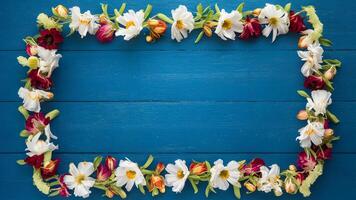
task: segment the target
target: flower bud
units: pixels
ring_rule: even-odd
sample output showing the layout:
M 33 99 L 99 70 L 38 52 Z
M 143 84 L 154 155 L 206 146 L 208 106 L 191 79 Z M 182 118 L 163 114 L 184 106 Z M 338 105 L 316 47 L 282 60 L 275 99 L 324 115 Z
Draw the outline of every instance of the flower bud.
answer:
M 147 24 L 150 26 L 155 26 L 159 25 L 159 21 L 155 19 L 151 19 L 147 21 Z
M 288 180 L 290 181 L 286 181 L 285 184 L 285 191 L 290 194 L 292 194 L 296 193 L 297 189 L 296 183 L 295 185 L 292 181 L 293 180 Z
M 244 183 L 244 185 L 249 192 L 253 192 L 256 191 L 256 186 L 251 183 L 247 181 Z
M 58 159 L 54 159 L 56 160 L 52 160 L 44 165 L 44 166 L 41 170 L 42 177 L 46 179 L 47 178 L 49 178 L 55 175 L 56 175 L 60 160 Z
M 289 170 L 293 171 L 297 171 L 297 169 L 295 165 L 289 165 Z
M 63 18 L 67 18 L 68 16 L 68 9 L 62 5 L 57 5 L 56 7 L 52 9 L 53 14 L 56 16 Z
M 96 31 L 96 36 L 99 41 L 103 43 L 112 41 L 114 37 L 114 33 L 115 31 L 112 25 L 113 24 L 108 23 L 106 24 L 101 25 L 97 32 Z
M 326 129 L 324 133 L 324 137 L 327 139 L 331 138 L 332 137 L 334 133 L 333 129 Z
M 164 178 L 162 176 L 158 175 L 152 175 L 149 181 L 148 188 L 151 193 L 155 188 L 159 190 L 159 192 L 164 193 L 165 193 L 165 185 Z
M 155 172 L 157 175 L 161 173 L 164 169 L 165 167 L 163 163 L 161 162 L 159 162 L 156 167 Z
M 115 170 L 118 164 L 117 160 L 113 157 L 111 156 L 107 156 L 105 162 L 106 167 L 111 171 Z
M 105 196 L 108 198 L 110 198 L 110 199 L 114 197 L 115 194 L 109 189 L 108 188 L 105 192 Z
M 31 69 L 35 69 L 38 68 L 39 64 L 39 58 L 38 58 L 34 56 L 30 56 L 28 59 L 28 65 Z
M 33 56 L 37 55 L 38 51 L 37 53 L 37 46 L 26 45 L 26 51 L 29 56 Z
M 204 33 L 207 37 L 211 37 L 212 35 L 212 31 L 210 27 L 206 25 L 204 25 L 203 28 Z
M 97 169 L 97 180 L 100 181 L 105 181 L 110 177 L 112 172 L 109 169 L 106 165 L 100 164 Z
M 297 117 L 296 115 L 297 119 L 302 120 L 307 120 L 308 118 L 308 114 L 306 110 L 300 110 L 297 115 Z
M 151 35 L 147 35 L 146 38 L 146 42 L 151 43 L 153 41 L 153 37 Z
M 190 173 L 194 175 L 200 175 L 206 172 L 207 172 L 207 167 L 205 162 L 200 162 L 202 163 L 192 163 L 190 166 Z
M 103 25 L 108 23 L 109 21 L 109 20 L 105 14 L 101 14 L 99 17 L 99 23 Z
M 155 40 L 156 39 L 160 38 L 165 32 L 167 28 L 167 26 L 165 22 L 161 20 L 151 19 L 147 21 L 148 28 L 150 31 L 150 35 L 146 36 L 146 40 L 147 42 L 151 42 Z
M 262 9 L 260 8 L 255 8 L 257 9 L 253 10 L 253 14 L 256 18 L 257 17 L 260 15 Z
M 324 77 L 328 80 L 332 80 L 336 74 L 337 71 L 335 67 L 333 67 L 329 68 L 324 74 Z

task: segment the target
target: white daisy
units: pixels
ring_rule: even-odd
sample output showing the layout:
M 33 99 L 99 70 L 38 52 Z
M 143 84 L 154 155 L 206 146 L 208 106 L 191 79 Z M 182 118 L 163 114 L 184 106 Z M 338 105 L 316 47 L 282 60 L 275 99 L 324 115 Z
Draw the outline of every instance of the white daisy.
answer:
M 118 36 L 124 36 L 124 40 L 129 40 L 135 37 L 140 33 L 143 28 L 144 16 L 144 12 L 141 10 L 137 12 L 133 11 L 134 10 L 130 10 L 122 15 L 121 15 L 116 19 L 121 25 L 125 27 L 126 28 L 120 28 L 120 29 L 116 31 L 115 35 Z
M 261 24 L 266 24 L 266 26 L 263 30 L 262 32 L 265 37 L 269 36 L 272 31 L 273 33 L 272 42 L 275 40 L 278 35 L 284 34 L 288 33 L 289 29 L 290 22 L 289 20 L 288 13 L 284 10 L 282 8 L 278 8 L 274 5 L 270 4 L 267 3 L 266 5 L 261 11 L 258 18 Z
M 174 165 L 172 164 L 168 164 L 166 167 L 166 171 L 169 173 L 165 175 L 166 183 L 167 186 L 172 187 L 172 191 L 178 193 L 182 191 L 185 185 L 185 183 L 190 173 L 185 161 L 183 160 L 177 159 L 179 160 L 176 160 Z
M 301 69 L 302 74 L 306 77 L 307 77 L 313 74 L 313 72 L 321 68 L 322 59 L 323 57 L 322 55 L 324 51 L 322 47 L 321 47 L 319 43 L 314 43 L 310 45 L 309 44 L 307 51 L 299 51 L 297 52 L 302 61 L 306 61 L 305 62 Z
M 146 183 L 145 179 L 137 164 L 129 160 L 120 160 L 119 166 L 116 170 L 115 172 L 116 178 L 116 185 L 120 187 L 121 187 L 126 184 L 125 189 L 130 192 L 134 184 L 138 187 L 140 185 L 144 186 Z
M 193 14 L 187 10 L 187 6 L 181 5 L 176 9 L 171 11 L 173 20 L 174 21 L 171 27 L 171 38 L 177 40 L 179 43 L 183 38 L 187 38 L 188 34 L 188 30 L 190 33 L 194 28 L 194 21 Z
M 243 25 L 241 21 L 242 17 L 242 15 L 237 11 L 233 11 L 229 13 L 227 13 L 223 8 L 220 13 L 220 15 L 217 26 L 215 32 L 218 36 L 224 40 L 230 39 L 234 41 L 236 36 L 235 32 L 240 33 L 243 31 Z
M 50 77 L 54 69 L 58 67 L 60 58 L 62 57 L 61 54 L 56 54 L 57 50 L 49 50 L 44 48 L 40 46 L 37 46 L 36 49 L 37 53 L 40 58 L 39 68 L 39 72 L 41 72 L 41 74 L 46 74 L 47 77 Z
M 58 146 L 57 146 L 52 143 L 42 140 L 38 138 L 43 134 L 41 133 L 37 133 L 37 134 L 28 140 L 27 139 L 26 144 L 27 148 L 24 150 L 28 151 L 26 154 L 31 157 L 35 155 L 41 155 L 49 151 L 52 151 L 58 149 Z
M 40 101 L 43 99 L 49 99 L 53 98 L 53 93 L 48 92 L 41 90 L 34 89 L 30 90 L 27 89 L 23 87 L 21 87 L 18 92 L 19 97 L 23 99 L 23 105 L 26 110 L 39 113 L 41 109 L 40 105 Z
M 274 164 L 270 166 L 271 169 L 265 166 L 260 167 L 260 171 L 262 175 L 258 182 L 258 190 L 267 193 L 271 192 L 273 190 L 276 196 L 278 196 L 282 195 L 282 191 L 281 187 L 282 185 L 282 181 L 280 178 L 280 169 L 278 165 L 276 164 Z
M 210 170 L 211 173 L 210 184 L 213 188 L 218 188 L 222 190 L 227 190 L 229 187 L 229 183 L 235 186 L 240 187 L 239 179 L 241 176 L 239 169 L 240 166 L 238 162 L 234 161 L 230 161 L 225 167 L 223 164 L 223 160 L 219 159 L 220 160 L 215 161 L 213 166 Z
M 80 11 L 80 8 L 76 6 L 70 8 L 71 12 L 71 22 L 69 25 L 70 29 L 74 31 L 78 31 L 81 36 L 81 38 L 85 37 L 89 31 L 89 34 L 94 35 L 100 26 L 97 22 L 99 18 L 97 16 L 93 15 L 92 15 L 90 11 L 87 11 L 82 14 Z
M 320 114 L 324 115 L 325 114 L 327 110 L 327 106 L 331 104 L 332 103 L 331 94 L 329 91 L 323 90 L 315 90 L 311 92 L 311 98 L 307 98 L 307 102 L 306 107 L 308 110 L 313 110 L 315 115 L 316 116 L 318 116 Z
M 69 166 L 69 174 L 71 175 L 65 175 L 63 179 L 68 188 L 72 190 L 74 189 L 74 195 L 77 197 L 81 197 L 85 198 L 89 197 L 90 193 L 91 193 L 90 188 L 94 186 L 95 182 L 95 179 L 89 176 L 94 172 L 94 168 L 93 163 L 89 162 L 80 162 L 78 165 L 78 169 L 72 162 Z
M 299 135 L 296 139 L 300 141 L 300 146 L 303 148 L 310 148 L 312 143 L 315 145 L 319 145 L 323 142 L 322 141 L 325 131 L 323 123 L 317 122 L 312 122 L 308 121 L 308 124 L 304 127 L 300 129 L 299 128 L 300 137 Z

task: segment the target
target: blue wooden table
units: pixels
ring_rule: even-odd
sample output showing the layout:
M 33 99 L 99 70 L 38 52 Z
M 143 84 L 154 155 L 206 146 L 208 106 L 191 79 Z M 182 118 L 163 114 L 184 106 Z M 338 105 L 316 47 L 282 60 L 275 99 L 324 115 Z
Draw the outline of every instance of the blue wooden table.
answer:
M 78 35 L 67 38 L 60 51 L 63 56 L 60 66 L 53 76 L 55 100 L 44 105 L 44 112 L 58 107 L 61 114 L 52 125 L 52 130 L 59 138 L 57 142 L 61 149 L 55 154 L 62 159 L 60 171 L 66 172 L 70 161 L 92 160 L 96 155 L 111 155 L 121 158 L 128 157 L 140 163 L 144 162 L 147 155 L 152 154 L 159 160 L 172 163 L 177 158 L 215 161 L 218 157 L 228 161 L 263 157 L 268 164 L 278 163 L 283 168 L 295 162 L 299 147 L 296 141 L 297 131 L 305 123 L 295 120 L 295 114 L 305 106 L 305 100 L 296 94 L 296 90 L 303 88 L 303 78 L 300 72 L 301 63 L 296 53 L 298 36 L 291 34 L 279 37 L 275 43 L 263 38 L 247 42 L 225 42 L 215 37 L 195 45 L 194 40 L 198 33 L 194 33 L 180 44 L 165 37 L 155 44 L 147 44 L 141 36 L 129 42 L 118 39 L 107 45 L 99 44 L 93 36 L 81 40 Z M 76 5 L 85 10 L 89 9 L 96 13 L 100 11 L 100 2 L 87 0 L 75 1 L 65 0 L 43 1 L 26 0 L 16 1 L 2 1 L 0 12 L 2 22 L 0 53 L 1 68 L 0 81 L 1 138 L 0 143 L 0 182 L 1 200 L 47 199 L 32 186 L 31 168 L 18 166 L 15 161 L 24 158 L 24 140 L 17 135 L 23 128 L 23 117 L 16 111 L 21 102 L 16 94 L 26 71 L 16 63 L 16 56 L 25 55 L 23 37 L 36 34 L 36 16 L 41 12 L 49 13 L 51 7 L 60 4 L 70 7 Z M 301 5 L 314 4 L 325 27 L 325 37 L 334 41 L 334 46 L 326 49 L 325 58 L 338 58 L 344 63 L 335 80 L 332 110 L 341 120 L 341 124 L 333 128 L 342 139 L 335 145 L 333 159 L 326 164 L 325 173 L 312 188 L 313 195 L 308 199 L 322 200 L 343 199 L 356 199 L 354 188 L 356 181 L 356 91 L 356 73 L 354 69 L 356 53 L 356 36 L 355 19 L 356 1 L 350 0 L 337 1 L 325 0 L 300 0 L 292 4 L 294 9 L 299 9 Z M 185 4 L 193 10 L 198 2 L 193 0 L 171 1 L 147 0 L 141 1 L 127 1 L 129 9 L 145 8 L 147 3 L 153 4 L 153 12 L 168 13 L 179 4 Z M 157 199 L 205 199 L 203 191 L 194 196 L 188 184 L 183 193 L 176 195 L 170 191 Z M 217 3 L 228 10 L 235 8 L 241 1 L 215 1 L 201 0 L 204 5 Z M 274 199 L 273 194 L 258 193 L 249 195 L 242 193 L 242 199 Z M 210 199 L 233 199 L 233 191 L 212 194 Z M 262 7 L 266 1 L 246 1 L 246 9 Z M 127 199 L 151 199 L 150 195 L 143 196 L 135 189 Z M 300 199 L 301 195 L 285 195 L 279 199 Z M 122 1 L 102 1 L 118 8 Z M 270 3 L 286 4 L 286 0 L 269 0 Z M 101 192 L 96 191 L 91 199 L 101 199 Z

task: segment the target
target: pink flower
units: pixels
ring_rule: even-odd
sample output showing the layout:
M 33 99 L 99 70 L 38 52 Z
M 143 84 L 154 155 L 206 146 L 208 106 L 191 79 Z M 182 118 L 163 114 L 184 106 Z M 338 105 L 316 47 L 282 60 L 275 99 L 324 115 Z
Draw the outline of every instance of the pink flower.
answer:
M 27 164 L 34 167 L 34 168 L 39 169 L 41 168 L 44 158 L 44 157 L 43 153 L 42 155 L 33 155 L 32 157 L 28 157 L 24 160 L 26 164 Z
M 101 25 L 97 32 L 96 31 L 96 36 L 99 41 L 103 43 L 109 42 L 113 40 L 115 31 L 111 23 L 107 23 L 105 24 L 101 24 Z
M 306 30 L 306 27 L 303 21 L 303 18 L 299 15 L 295 15 L 294 11 L 290 11 L 290 15 L 289 16 L 290 20 L 290 24 L 289 28 L 291 32 L 296 32 L 298 33 L 302 31 Z
M 48 79 L 46 76 L 42 76 L 38 69 L 34 70 L 31 70 L 29 74 L 28 75 L 29 78 L 31 83 L 31 86 L 37 89 L 41 89 L 45 90 L 49 89 L 52 85 L 52 81 L 50 77 Z
M 100 181 L 104 181 L 108 179 L 111 175 L 112 173 L 106 165 L 100 164 L 97 169 L 97 180 Z
M 251 37 L 259 37 L 261 35 L 262 29 L 260 24 L 257 18 L 252 18 L 246 17 L 246 20 L 243 29 L 243 31 L 240 36 L 241 39 L 246 40 L 250 38 Z
M 313 170 L 317 163 L 316 159 L 312 156 L 308 156 L 304 151 L 299 153 L 297 163 L 300 168 L 306 171 L 310 171 Z
M 56 160 L 52 160 L 42 168 L 41 169 L 41 173 L 43 178 L 49 178 L 55 175 L 56 175 L 60 160 L 58 159 L 54 159 Z
M 37 134 L 38 132 L 42 132 L 47 125 L 49 124 L 50 120 L 50 118 L 48 117 L 46 118 L 44 114 L 40 112 L 41 113 L 34 113 L 27 118 L 26 120 L 26 124 L 25 126 L 27 131 L 28 131 L 33 134 Z
M 314 90 L 316 90 L 324 88 L 325 84 L 325 83 L 322 78 L 323 77 L 312 75 L 310 76 L 309 76 L 305 79 L 304 86 L 307 88 Z
M 331 158 L 332 154 L 332 148 L 329 148 L 325 146 L 322 149 L 318 148 L 320 149 L 316 152 L 317 154 L 317 158 L 321 160 L 326 160 Z
M 243 166 L 242 171 L 245 175 L 249 175 L 253 173 L 256 173 L 260 171 L 260 167 L 265 165 L 265 163 L 262 159 L 258 158 L 254 158 L 256 159 L 253 159 L 250 163 Z
M 116 159 L 115 158 L 111 156 L 107 156 L 105 162 L 106 167 L 111 171 L 115 170 L 118 165 L 118 163 Z
M 61 175 L 59 178 L 60 187 L 59 191 L 59 195 L 63 197 L 69 197 L 70 195 L 69 190 L 68 192 L 68 188 L 64 182 L 64 175 Z

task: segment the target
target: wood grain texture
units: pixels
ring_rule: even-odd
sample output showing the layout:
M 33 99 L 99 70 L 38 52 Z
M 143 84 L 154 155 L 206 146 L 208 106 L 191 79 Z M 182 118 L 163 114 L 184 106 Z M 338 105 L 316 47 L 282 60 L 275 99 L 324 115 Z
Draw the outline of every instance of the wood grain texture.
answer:
M 298 35 L 290 34 L 280 37 L 272 45 L 270 37 L 246 42 L 240 40 L 225 42 L 217 38 L 203 39 L 199 45 L 193 44 L 197 33 L 193 32 L 189 38 L 179 43 L 170 40 L 169 34 L 155 44 L 146 44 L 144 34 L 128 43 L 119 38 L 109 44 L 101 45 L 90 35 L 83 40 L 76 34 L 66 40 L 59 51 L 64 56 L 53 77 L 55 99 L 43 106 L 43 110 L 60 109 L 62 113 L 52 124 L 52 130 L 59 137 L 58 142 L 60 149 L 56 155 L 63 161 L 59 172 L 66 172 L 70 161 L 92 160 L 98 154 L 112 154 L 120 158 L 127 157 L 142 164 L 149 153 L 154 154 L 157 159 L 167 163 L 178 158 L 215 161 L 218 157 L 226 160 L 262 157 L 269 164 L 278 163 L 284 168 L 296 161 L 296 154 L 300 149 L 296 140 L 297 130 L 305 123 L 295 120 L 295 114 L 305 106 L 305 101 L 295 91 L 303 88 L 303 77 L 300 73 L 301 62 L 295 53 Z M 51 7 L 60 4 L 70 7 L 78 4 L 83 10 L 89 9 L 96 14 L 100 11 L 99 1 L 82 0 L 78 1 L 62 0 L 43 1 L 37 0 L 16 1 L 3 1 L 0 10 L 1 24 L 7 29 L 0 32 L 0 58 L 1 62 L 0 85 L 0 119 L 2 123 L 0 146 L 0 165 L 3 172 L 0 176 L 1 199 L 47 199 L 31 185 L 31 168 L 16 165 L 15 161 L 24 157 L 24 141 L 17 135 L 24 125 L 23 118 L 15 111 L 21 102 L 17 95 L 17 90 L 23 84 L 19 81 L 25 77 L 26 70 L 16 63 L 16 56 L 25 55 L 22 38 L 36 33 L 36 16 L 41 12 L 49 13 Z M 356 199 L 353 187 L 356 183 L 356 161 L 355 132 L 356 94 L 354 90 L 356 79 L 354 68 L 356 53 L 355 28 L 354 24 L 356 4 L 353 0 L 334 1 L 326 0 L 301 0 L 292 3 L 296 11 L 303 5 L 315 5 L 319 16 L 325 27 L 325 37 L 334 41 L 334 46 L 326 49 L 325 58 L 337 58 L 343 62 L 343 68 L 339 71 L 335 81 L 332 110 L 343 122 L 334 128 L 341 139 L 335 146 L 335 154 L 326 166 L 325 173 L 312 188 L 312 200 L 345 198 Z M 193 10 L 198 2 L 191 0 L 172 1 L 152 0 L 128 1 L 128 8 L 142 9 L 150 2 L 153 6 L 153 13 L 162 12 L 167 14 L 181 3 Z M 194 195 L 188 183 L 187 188 L 180 196 L 169 192 L 158 199 L 205 199 L 201 187 L 199 195 Z M 213 5 L 217 2 L 223 9 L 232 10 L 242 1 L 202 0 L 203 5 Z M 250 195 L 243 195 L 243 199 L 275 199 L 272 194 L 257 193 Z M 209 199 L 234 199 L 232 190 L 212 195 Z M 246 2 L 246 9 L 262 7 L 267 1 L 251 0 Z M 152 199 L 151 195 L 142 196 L 136 189 L 127 199 Z M 123 1 L 107 0 L 101 2 L 110 4 L 109 9 L 120 5 Z M 278 199 L 301 199 L 301 195 L 293 196 L 286 195 Z M 288 0 L 268 0 L 269 3 L 287 4 Z M 102 199 L 99 190 L 90 199 Z

